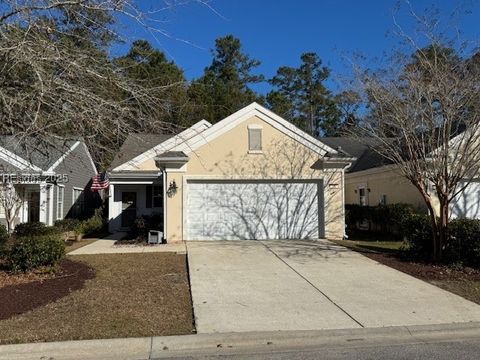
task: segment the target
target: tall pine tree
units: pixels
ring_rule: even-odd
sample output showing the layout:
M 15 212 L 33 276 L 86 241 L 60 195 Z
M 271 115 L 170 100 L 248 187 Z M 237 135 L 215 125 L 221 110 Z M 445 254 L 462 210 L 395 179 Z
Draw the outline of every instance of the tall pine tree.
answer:
M 256 68 L 260 65 L 259 61 L 251 58 L 243 52 L 240 40 L 232 35 L 228 35 L 216 40 L 213 52 L 213 59 L 211 65 L 206 68 L 202 77 L 192 82 L 189 91 L 190 98 L 194 104 L 196 117 L 204 118 L 211 122 L 216 122 L 254 101 L 261 101 L 261 97 L 256 92 L 250 88 L 250 85 L 263 81 L 264 77 L 253 73 Z
M 331 93 L 324 84 L 330 74 L 329 68 L 322 66 L 322 60 L 314 53 L 305 53 L 301 55 L 301 65 L 297 68 L 284 66 L 279 68 L 275 76 L 269 82 L 275 87 L 267 96 L 267 100 L 273 111 L 284 117 L 314 136 L 321 135 L 330 135 L 332 130 L 338 127 L 337 124 L 340 120 L 340 116 L 333 97 Z

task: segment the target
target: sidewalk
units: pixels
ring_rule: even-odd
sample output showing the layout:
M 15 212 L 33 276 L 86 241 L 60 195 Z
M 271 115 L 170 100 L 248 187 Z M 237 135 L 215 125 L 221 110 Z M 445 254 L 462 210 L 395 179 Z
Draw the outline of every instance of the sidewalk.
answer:
M 214 334 L 204 334 L 176 336 L 97 340 L 74 341 L 12 345 L 0 346 L 0 360 L 36 360 L 40 359 L 73 360 L 77 359 L 88 360 L 98 359 L 107 360 L 133 360 L 188 356 L 197 353 L 222 354 L 251 349 L 258 351 L 278 351 L 284 349 L 303 349 L 316 346 L 329 347 L 349 347 L 368 346 L 388 343 L 397 345 L 421 342 L 438 342 L 455 339 L 478 339 L 480 335 L 480 323 L 476 323 L 380 328 L 314 331 L 262 332 Z
M 104 238 L 96 241 L 90 244 L 77 249 L 67 254 L 68 256 L 83 255 L 106 254 L 142 253 L 159 252 L 174 252 L 178 254 L 186 254 L 185 242 L 143 246 L 137 245 L 115 245 L 115 242 L 123 237 L 126 233 L 116 233 Z

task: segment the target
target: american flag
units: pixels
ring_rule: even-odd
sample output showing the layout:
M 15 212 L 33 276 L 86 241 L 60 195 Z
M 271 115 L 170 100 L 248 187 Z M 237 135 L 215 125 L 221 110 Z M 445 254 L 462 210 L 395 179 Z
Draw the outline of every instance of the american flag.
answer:
M 107 189 L 109 186 L 109 180 L 108 176 L 106 172 L 104 172 L 98 174 L 92 178 L 92 182 L 91 189 L 92 191 L 96 191 L 104 189 Z

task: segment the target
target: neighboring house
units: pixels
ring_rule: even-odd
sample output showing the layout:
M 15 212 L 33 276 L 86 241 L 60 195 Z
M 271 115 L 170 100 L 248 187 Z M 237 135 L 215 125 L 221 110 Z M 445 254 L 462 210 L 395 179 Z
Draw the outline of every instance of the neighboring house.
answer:
M 356 139 L 341 137 L 329 137 L 320 139 L 324 143 L 348 156 L 357 158 L 345 172 L 345 203 L 374 206 L 381 204 L 408 203 L 413 205 L 417 210 L 427 212 L 427 208 L 422 197 L 417 189 L 400 172 L 397 166 L 381 156 L 372 149 L 369 139 Z M 450 214 L 452 218 L 464 217 L 473 218 L 480 218 L 480 183 L 478 179 L 468 185 L 464 192 L 458 195 L 451 204 Z
M 213 125 L 203 120 L 176 135 L 130 134 L 112 164 L 110 174 L 109 225 L 110 231 L 126 230 L 131 227 L 138 216 L 158 214 L 163 220 L 162 231 L 167 242 L 187 240 L 270 239 L 295 239 L 342 238 L 344 234 L 344 169 L 352 160 L 304 132 L 260 105 L 253 103 Z
M 56 220 L 63 219 L 67 217 L 83 217 L 89 214 L 98 195 L 91 193 L 89 186 L 92 178 L 96 173 L 96 169 L 87 147 L 83 141 L 71 141 L 51 140 L 49 144 L 40 143 L 33 138 L 27 140 L 28 147 L 19 146 L 14 136 L 0 136 L 0 175 L 3 182 L 10 181 L 14 186 L 16 195 L 19 199 L 19 211 L 15 223 L 34 222 L 39 221 L 52 226 Z M 5 223 L 5 209 L 0 205 L 0 223 Z

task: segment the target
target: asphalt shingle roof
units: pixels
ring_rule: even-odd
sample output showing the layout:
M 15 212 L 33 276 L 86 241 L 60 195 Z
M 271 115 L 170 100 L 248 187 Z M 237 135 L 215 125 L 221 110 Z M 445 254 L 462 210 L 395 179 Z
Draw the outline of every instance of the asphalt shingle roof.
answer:
M 172 134 L 158 134 L 136 133 L 130 133 L 127 137 L 115 157 L 110 166 L 111 170 L 131 160 L 137 156 L 151 149 L 165 141 L 175 135 Z
M 345 137 L 326 137 L 319 139 L 327 145 L 335 149 L 340 151 L 357 158 L 357 159 L 347 171 L 351 173 L 391 164 L 391 162 L 383 157 L 371 148 L 375 145 L 374 139 L 364 138 L 357 139 Z
M 0 135 L 0 146 L 38 167 L 46 171 L 66 152 L 70 149 L 75 142 L 82 139 L 74 140 L 65 140 L 53 138 L 48 140 L 48 142 L 39 139 L 35 137 L 30 137 L 20 140 L 18 137 L 10 135 Z

